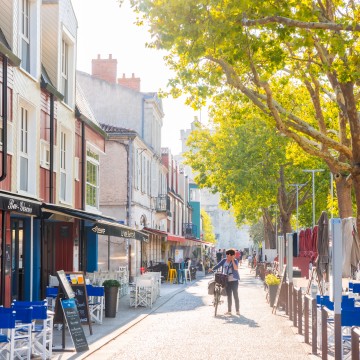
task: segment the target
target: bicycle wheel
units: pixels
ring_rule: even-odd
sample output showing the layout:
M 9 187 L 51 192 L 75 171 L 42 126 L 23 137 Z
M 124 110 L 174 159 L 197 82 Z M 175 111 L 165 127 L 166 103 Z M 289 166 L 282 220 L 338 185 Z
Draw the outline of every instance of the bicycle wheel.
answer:
M 214 295 L 214 302 L 215 318 L 217 315 L 217 311 L 220 300 L 220 290 L 218 286 L 215 286 Z

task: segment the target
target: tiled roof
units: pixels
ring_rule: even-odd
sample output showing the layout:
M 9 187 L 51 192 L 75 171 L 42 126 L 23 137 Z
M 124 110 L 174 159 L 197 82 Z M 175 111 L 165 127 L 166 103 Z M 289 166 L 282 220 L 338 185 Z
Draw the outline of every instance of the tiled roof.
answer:
M 101 124 L 101 127 L 105 132 L 110 133 L 116 133 L 121 134 L 128 133 L 132 133 L 136 135 L 137 135 L 136 131 L 129 129 L 124 128 L 111 125 L 103 124 Z

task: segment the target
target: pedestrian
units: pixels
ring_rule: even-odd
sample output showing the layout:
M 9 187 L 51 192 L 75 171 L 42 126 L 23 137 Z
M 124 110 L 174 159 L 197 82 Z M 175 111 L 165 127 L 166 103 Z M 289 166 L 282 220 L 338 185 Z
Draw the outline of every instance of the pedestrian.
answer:
M 221 249 L 217 249 L 219 250 L 216 252 L 216 258 L 218 264 L 221 260 L 223 256 L 222 250 Z
M 221 266 L 222 270 L 222 273 L 228 275 L 228 281 L 226 287 L 227 298 L 228 310 L 224 315 L 232 315 L 232 297 L 234 297 L 235 306 L 236 314 L 240 316 L 239 302 L 238 289 L 238 285 L 240 278 L 238 270 L 238 262 L 235 256 L 235 249 L 227 249 L 226 252 L 226 258 L 221 260 L 220 262 L 208 271 L 213 271 L 219 269 Z

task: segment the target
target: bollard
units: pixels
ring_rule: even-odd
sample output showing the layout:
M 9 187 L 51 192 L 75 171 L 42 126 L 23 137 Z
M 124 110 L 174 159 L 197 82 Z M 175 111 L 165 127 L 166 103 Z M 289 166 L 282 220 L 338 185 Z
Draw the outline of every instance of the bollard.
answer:
M 292 297 L 293 288 L 292 283 L 289 283 L 288 286 L 288 310 L 289 320 L 291 321 L 293 319 L 292 308 L 293 307 L 292 304 L 293 304 Z
M 297 300 L 298 306 L 297 304 L 298 312 L 298 332 L 301 336 L 303 334 L 302 329 L 302 315 L 303 311 L 302 306 L 302 292 L 301 288 L 298 289 L 297 298 L 298 302 Z
M 311 301 L 312 315 L 312 354 L 316 355 L 317 353 L 317 306 L 316 299 L 312 299 Z
M 293 287 L 292 299 L 293 301 L 293 326 L 296 327 L 297 327 L 297 288 Z
M 309 344 L 309 296 L 307 295 L 305 295 L 304 302 L 304 337 L 305 343 Z
M 328 341 L 327 324 L 328 314 L 327 310 L 328 310 L 324 305 L 321 310 L 321 321 L 322 321 L 321 325 L 322 337 L 322 360 L 327 360 L 328 358 Z

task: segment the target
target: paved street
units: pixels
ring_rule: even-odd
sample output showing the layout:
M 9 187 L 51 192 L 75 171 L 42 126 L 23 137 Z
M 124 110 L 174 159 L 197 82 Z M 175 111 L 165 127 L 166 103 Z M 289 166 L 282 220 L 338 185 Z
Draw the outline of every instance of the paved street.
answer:
M 214 310 L 211 304 L 211 296 L 207 295 L 207 284 L 211 276 L 199 279 L 190 286 L 185 287 L 140 321 L 135 323 L 115 338 L 109 337 L 107 343 L 102 346 L 92 347 L 92 352 L 81 357 L 89 359 L 189 359 L 193 360 L 202 359 L 228 359 L 234 357 L 238 359 L 320 359 L 310 354 L 311 348 L 303 343 L 303 338 L 294 333 L 287 318 L 280 315 L 272 315 L 270 306 L 266 302 L 262 282 L 254 277 L 249 268 L 243 266 L 240 271 L 241 275 L 240 296 L 240 306 L 241 316 L 224 316 L 223 313 L 227 310 L 225 302 L 220 308 L 220 316 L 214 318 Z

